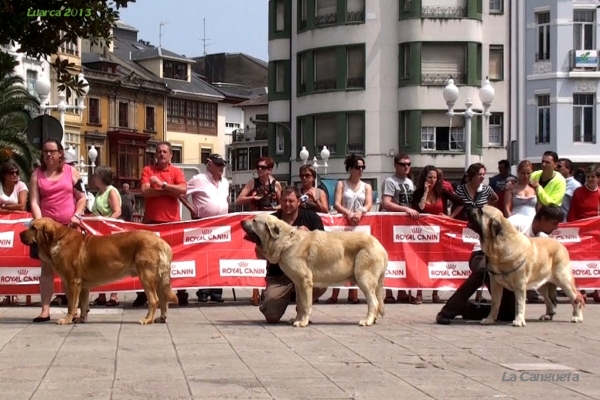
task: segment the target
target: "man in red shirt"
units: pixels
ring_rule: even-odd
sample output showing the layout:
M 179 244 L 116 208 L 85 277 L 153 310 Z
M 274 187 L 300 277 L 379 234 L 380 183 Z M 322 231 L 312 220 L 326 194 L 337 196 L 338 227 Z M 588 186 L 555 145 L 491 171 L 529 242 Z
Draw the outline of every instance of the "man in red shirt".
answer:
M 596 165 L 591 165 L 586 168 L 586 180 L 585 185 L 576 189 L 573 194 L 567 218 L 567 222 L 571 222 L 583 219 L 600 216 L 600 192 L 598 186 L 600 179 L 600 166 Z
M 141 193 L 145 200 L 145 209 L 143 219 L 143 224 L 161 224 L 180 221 L 180 213 L 179 196 L 186 194 L 187 188 L 187 184 L 182 170 L 175 166 L 171 165 L 172 153 L 171 143 L 164 141 L 157 144 L 156 151 L 156 163 L 153 165 L 145 166 L 142 172 L 141 181 Z M 133 302 L 133 306 L 138 307 L 143 305 L 148 301 L 144 292 L 138 292 L 136 300 Z M 179 300 L 179 305 L 187 305 L 187 294 L 185 290 L 181 290 L 176 293 Z

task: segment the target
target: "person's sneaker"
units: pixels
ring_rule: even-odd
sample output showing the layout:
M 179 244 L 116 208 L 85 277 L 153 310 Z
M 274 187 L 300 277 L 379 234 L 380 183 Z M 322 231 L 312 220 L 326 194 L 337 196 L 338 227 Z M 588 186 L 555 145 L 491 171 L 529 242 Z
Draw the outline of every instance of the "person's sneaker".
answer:
M 452 319 L 448 317 L 440 312 L 440 313 L 437 314 L 436 319 L 436 323 L 439 324 L 443 325 L 447 325 L 451 324 L 452 320 Z
M 178 305 L 181 306 L 186 306 L 189 304 L 188 300 L 189 294 L 187 293 L 178 293 L 177 295 L 178 301 Z
M 201 293 L 199 294 L 198 295 L 198 302 L 208 302 L 208 295 L 206 294 Z
M 225 302 L 224 301 L 223 299 L 222 296 L 213 296 L 211 295 L 210 297 L 211 301 L 219 303 Z

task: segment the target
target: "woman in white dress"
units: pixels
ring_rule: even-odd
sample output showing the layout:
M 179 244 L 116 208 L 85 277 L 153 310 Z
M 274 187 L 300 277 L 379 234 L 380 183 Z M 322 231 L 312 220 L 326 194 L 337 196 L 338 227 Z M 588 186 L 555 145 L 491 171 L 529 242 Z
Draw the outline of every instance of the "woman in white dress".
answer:
M 341 180 L 337 183 L 335 191 L 335 200 L 334 207 L 338 213 L 344 215 L 351 226 L 357 225 L 365 214 L 370 211 L 373 203 L 372 194 L 372 186 L 361 180 L 362 175 L 366 167 L 364 158 L 352 154 L 345 159 L 345 165 L 346 171 L 351 173 L 348 180 Z M 357 289 L 349 289 L 348 294 L 348 302 L 355 304 L 359 302 Z M 326 301 L 329 303 L 337 303 L 340 289 L 333 289 L 332 296 Z
M 504 204 L 503 211 L 506 218 L 507 218 L 513 215 L 523 215 L 529 217 L 534 217 L 536 214 L 536 210 L 537 198 L 535 190 L 529 184 L 531 175 L 533 171 L 533 167 L 530 161 L 524 160 L 519 163 L 517 173 L 518 179 L 516 183 L 511 182 L 507 184 L 506 189 L 508 192 L 504 197 Z

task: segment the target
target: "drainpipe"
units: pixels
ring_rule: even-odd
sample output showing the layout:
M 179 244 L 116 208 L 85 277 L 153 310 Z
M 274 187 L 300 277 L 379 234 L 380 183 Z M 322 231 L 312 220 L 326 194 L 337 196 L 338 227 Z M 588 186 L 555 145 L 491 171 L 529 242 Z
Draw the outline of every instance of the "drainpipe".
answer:
M 289 129 L 290 151 L 289 165 L 288 170 L 289 170 L 288 179 L 288 185 L 292 186 L 292 168 L 293 158 L 295 153 L 292 145 L 293 141 L 292 135 L 293 115 L 292 113 L 293 109 L 292 103 L 293 101 L 293 91 L 291 90 L 293 81 L 291 71 L 294 69 L 292 44 L 294 35 L 294 25 L 293 21 L 298 19 L 293 17 L 294 11 L 298 7 L 294 7 L 295 1 L 289 1 L 290 11 L 290 31 L 289 48 L 290 70 L 290 88 L 289 111 Z

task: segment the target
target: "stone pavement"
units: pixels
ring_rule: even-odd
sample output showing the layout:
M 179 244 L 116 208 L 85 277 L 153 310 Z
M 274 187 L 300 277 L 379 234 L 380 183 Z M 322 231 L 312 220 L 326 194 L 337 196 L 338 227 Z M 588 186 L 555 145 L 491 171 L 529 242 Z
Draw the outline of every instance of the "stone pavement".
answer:
M 585 322 L 580 325 L 570 324 L 571 305 L 559 304 L 557 319 L 552 322 L 537 322 L 544 305 L 529 305 L 527 311 L 528 325 L 523 329 L 506 325 L 486 326 L 458 321 L 449 326 L 436 325 L 433 321 L 441 306 L 429 303 L 430 293 L 425 293 L 425 304 L 419 306 L 403 304 L 387 305 L 385 318 L 371 328 L 358 327 L 358 322 L 366 312 L 366 304 L 346 305 L 343 290 L 338 305 L 318 304 L 313 309 L 312 324 L 305 329 L 293 328 L 289 324 L 265 325 L 259 310 L 248 303 L 249 291 L 238 290 L 238 302 L 171 307 L 168 324 L 141 326 L 136 323 L 147 311 L 126 306 L 113 309 L 93 308 L 87 324 L 65 326 L 29 323 L 38 313 L 38 307 L 0 307 L 0 374 L 2 381 L 0 400 L 42 399 L 46 400 L 147 399 L 411 399 L 600 399 L 600 336 L 600 305 L 588 304 L 585 311 Z M 531 382 L 533 374 L 553 374 L 563 381 Z M 65 310 L 56 307 L 53 321 Z M 285 319 L 293 317 L 294 309 L 291 305 Z

